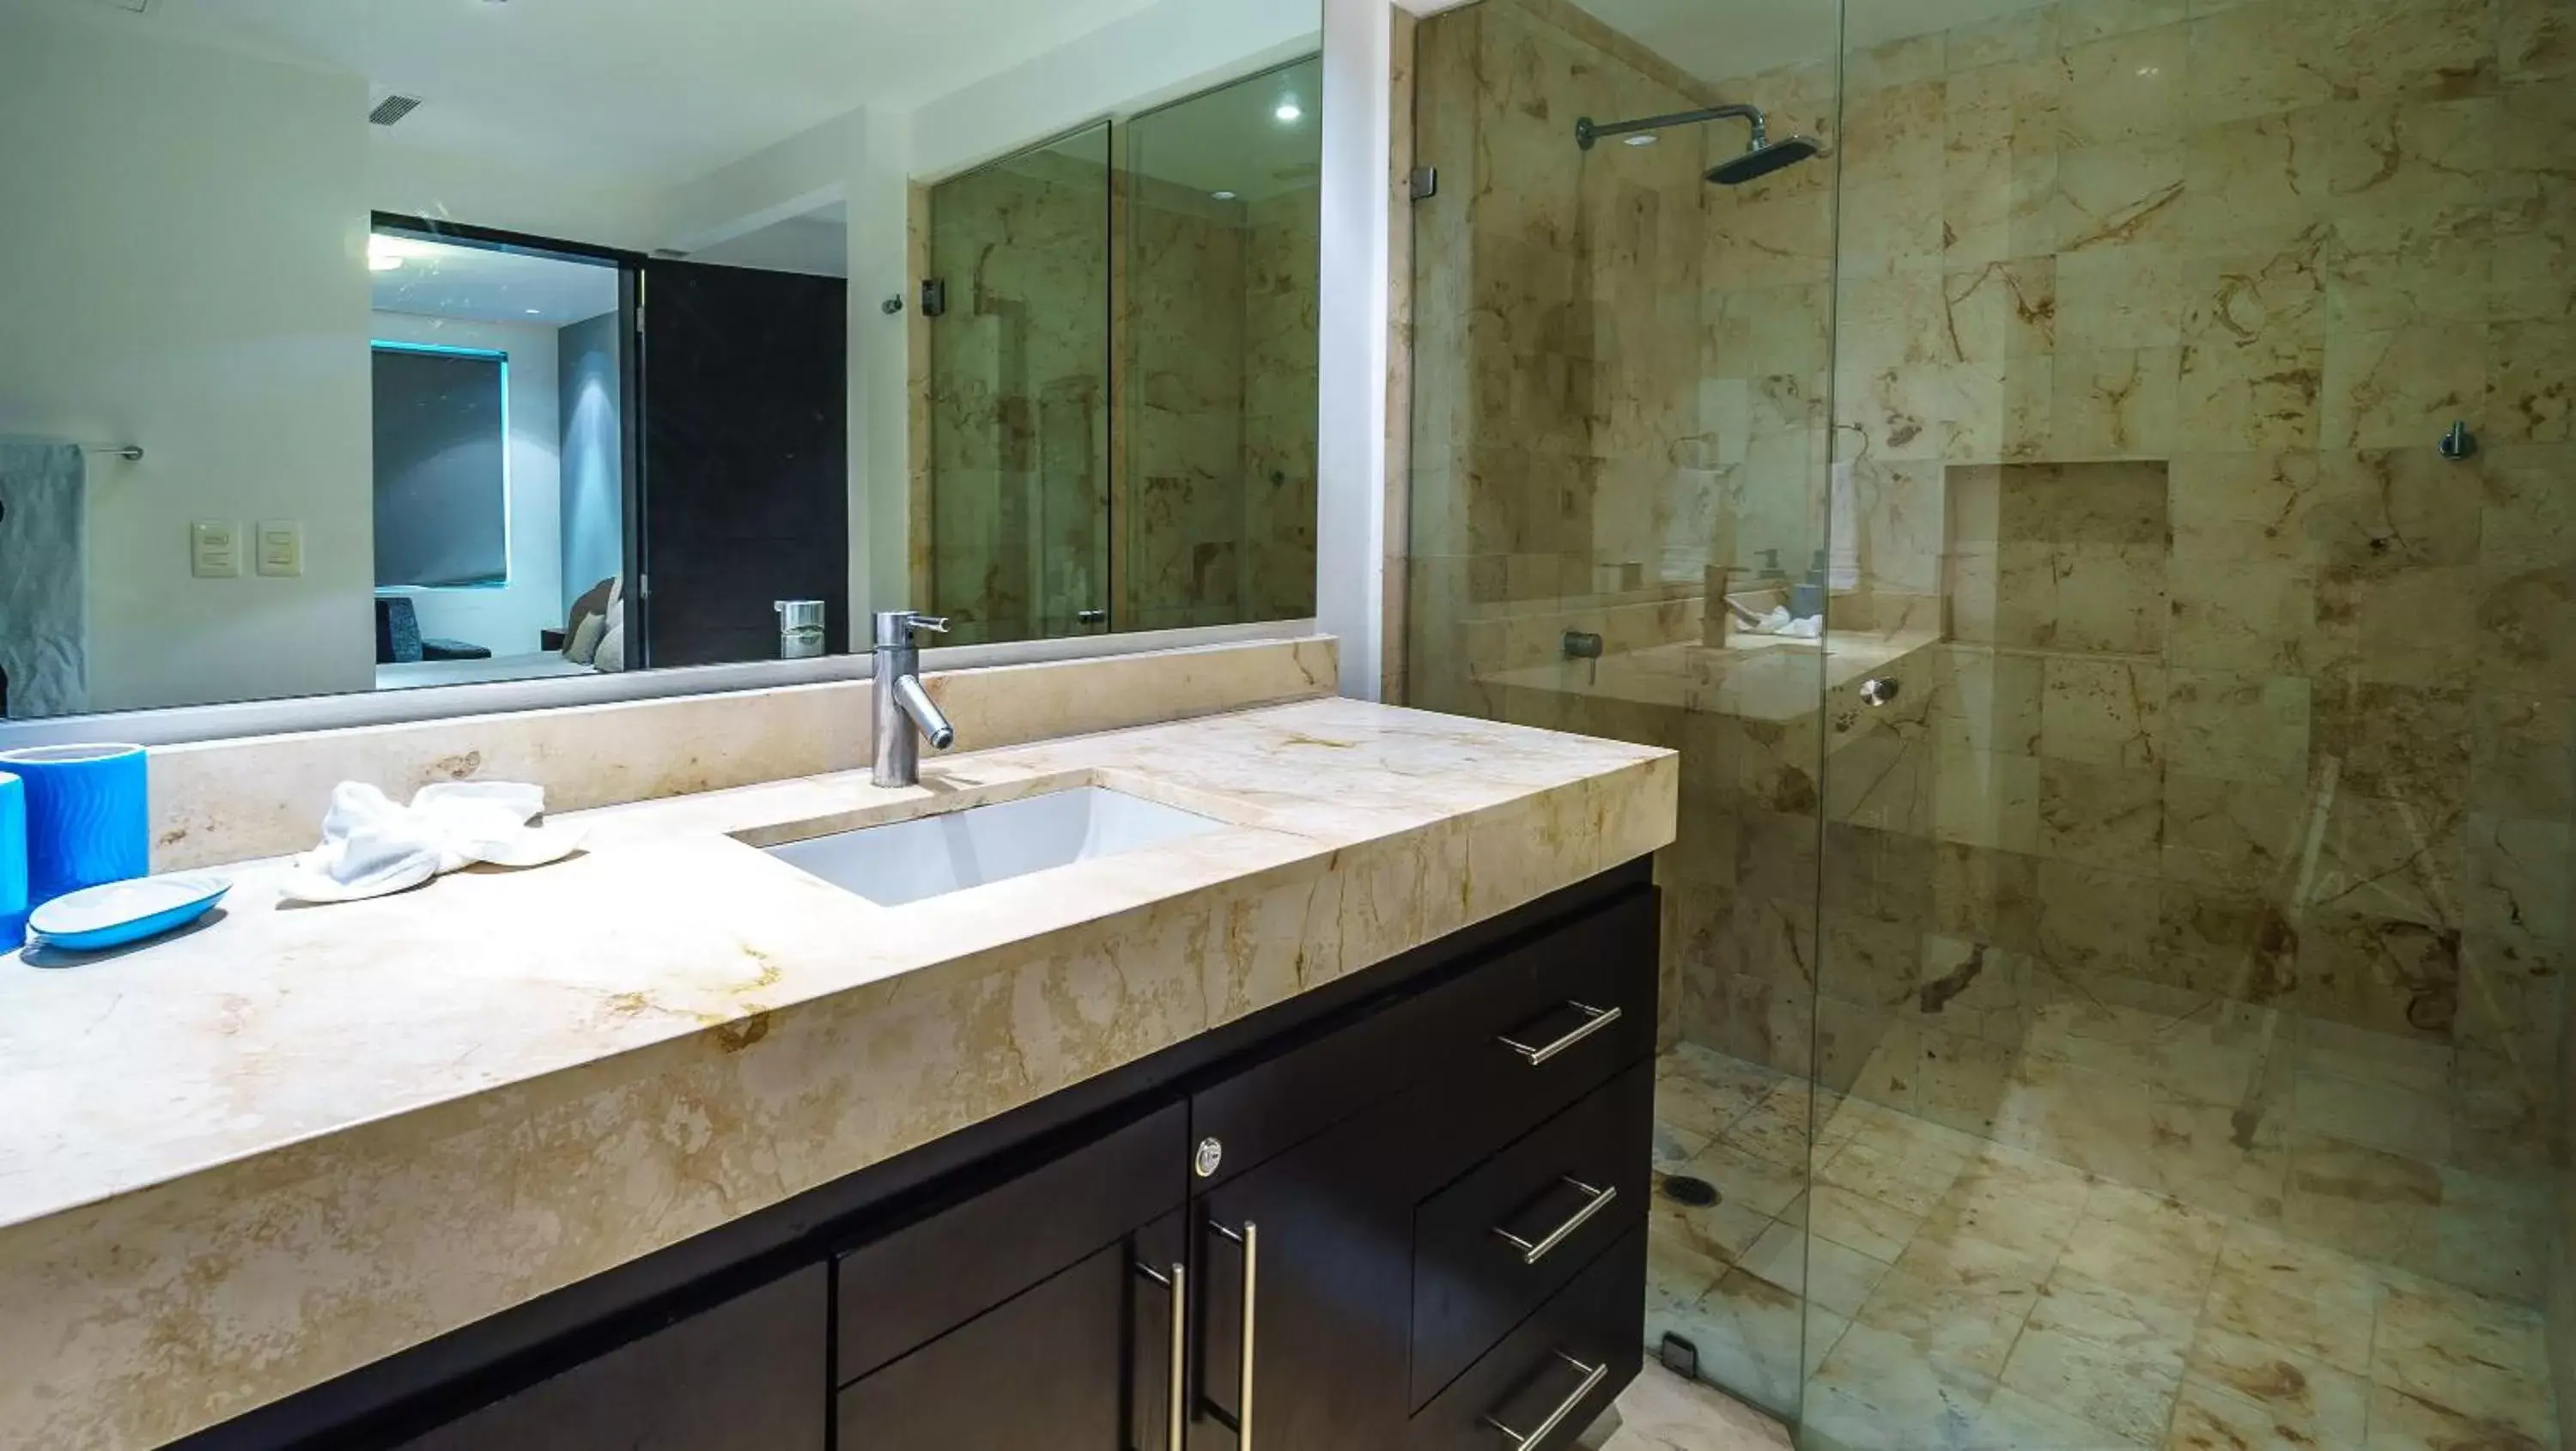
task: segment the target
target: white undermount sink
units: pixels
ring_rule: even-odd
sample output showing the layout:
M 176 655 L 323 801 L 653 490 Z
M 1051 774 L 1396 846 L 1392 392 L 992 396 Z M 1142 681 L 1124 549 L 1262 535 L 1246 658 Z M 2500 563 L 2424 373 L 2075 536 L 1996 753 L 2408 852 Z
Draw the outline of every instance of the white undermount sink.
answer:
M 1216 831 L 1227 823 L 1097 786 L 1086 786 L 765 847 L 772 855 L 824 881 L 884 906 L 897 906 L 969 888 Z

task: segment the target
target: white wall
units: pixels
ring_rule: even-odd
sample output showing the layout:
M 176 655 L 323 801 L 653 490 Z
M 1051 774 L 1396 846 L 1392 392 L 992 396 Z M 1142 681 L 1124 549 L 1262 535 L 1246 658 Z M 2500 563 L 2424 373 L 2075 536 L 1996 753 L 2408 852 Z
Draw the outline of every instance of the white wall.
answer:
M 652 189 L 603 185 L 583 176 L 552 176 L 516 170 L 502 157 L 467 158 L 426 151 L 399 141 L 400 130 L 366 126 L 368 155 L 367 204 L 377 210 L 640 251 L 666 246 L 660 195 Z
M 1326 0 L 1326 20 L 1320 257 L 1317 619 L 1322 629 L 1340 638 L 1340 693 L 1357 699 L 1378 699 L 1383 688 L 1387 528 L 1387 451 L 1391 224 L 1395 189 L 1392 143 L 1392 9 L 1390 0 Z
M 373 339 L 506 353 L 509 521 L 508 580 L 502 587 L 399 590 L 413 597 L 422 635 L 483 645 L 500 657 L 535 653 L 540 649 L 539 630 L 564 624 L 561 542 L 560 419 L 556 328 L 550 324 L 495 324 L 377 312 L 372 315 Z
M 808 276 L 846 278 L 849 264 L 847 225 L 817 217 L 793 217 L 691 253 L 691 261 Z
M 163 44 L 114 9 L 6 0 L 0 63 L 0 329 L 0 432 L 144 447 L 141 464 L 94 459 L 89 488 L 92 705 L 102 710 L 369 689 L 374 681 L 364 126 L 349 123 L 367 104 L 363 81 L 237 55 Z M 197 580 L 190 574 L 188 527 L 191 520 L 301 519 L 307 553 L 303 577 Z

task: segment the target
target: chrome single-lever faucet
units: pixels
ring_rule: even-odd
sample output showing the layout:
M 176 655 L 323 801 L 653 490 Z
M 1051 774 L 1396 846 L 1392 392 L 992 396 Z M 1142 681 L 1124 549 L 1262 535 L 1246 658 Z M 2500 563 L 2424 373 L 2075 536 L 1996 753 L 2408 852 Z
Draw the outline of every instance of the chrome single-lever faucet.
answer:
M 919 738 L 926 737 L 935 749 L 945 751 L 955 742 L 955 729 L 923 688 L 918 675 L 919 653 L 912 635 L 915 629 L 944 634 L 950 627 L 948 619 L 905 611 L 877 612 L 874 617 L 873 744 L 873 784 L 880 787 L 909 787 L 919 784 Z

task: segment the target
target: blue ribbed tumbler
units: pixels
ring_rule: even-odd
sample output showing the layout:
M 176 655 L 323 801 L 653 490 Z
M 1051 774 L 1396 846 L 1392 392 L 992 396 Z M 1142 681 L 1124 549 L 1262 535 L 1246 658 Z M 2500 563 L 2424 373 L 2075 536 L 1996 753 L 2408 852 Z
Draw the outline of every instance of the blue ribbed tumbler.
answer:
M 25 924 L 30 908 L 24 786 L 16 776 L 0 772 L 0 954 L 12 952 L 23 944 Z
M 81 888 L 144 876 L 149 874 L 149 817 L 146 751 L 134 745 L 87 745 L 34 748 L 0 754 L 0 771 L 17 776 L 24 787 L 26 856 L 29 876 L 29 909 Z

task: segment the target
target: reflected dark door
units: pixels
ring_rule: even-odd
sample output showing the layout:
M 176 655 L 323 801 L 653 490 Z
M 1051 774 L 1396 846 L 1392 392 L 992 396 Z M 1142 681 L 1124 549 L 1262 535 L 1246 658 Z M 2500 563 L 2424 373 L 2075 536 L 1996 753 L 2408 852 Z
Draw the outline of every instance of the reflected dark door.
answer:
M 825 600 L 829 652 L 848 650 L 848 479 L 846 283 L 842 280 L 656 259 L 645 266 L 642 330 L 642 541 L 644 664 L 657 668 L 778 658 L 779 626 L 773 602 L 789 599 Z

